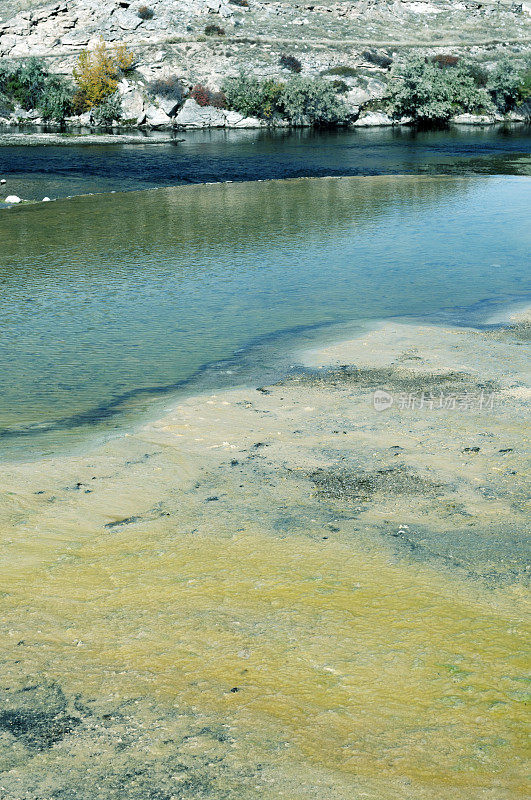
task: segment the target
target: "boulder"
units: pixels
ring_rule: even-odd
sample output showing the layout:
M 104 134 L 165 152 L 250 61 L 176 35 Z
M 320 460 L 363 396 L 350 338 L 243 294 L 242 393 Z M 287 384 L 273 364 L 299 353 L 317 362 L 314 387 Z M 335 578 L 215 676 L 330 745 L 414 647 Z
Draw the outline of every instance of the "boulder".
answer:
M 345 96 L 345 100 L 350 107 L 358 107 L 369 101 L 371 99 L 371 95 L 364 89 L 360 87 L 355 87 L 349 90 Z
M 510 111 L 506 116 L 506 120 L 510 122 L 519 122 L 517 123 L 526 122 L 527 117 L 525 113 L 521 110 Z
M 229 115 L 237 113 L 238 112 L 225 112 L 226 117 L 226 121 L 227 127 L 241 128 L 245 128 L 250 129 L 263 127 L 266 123 L 264 121 L 257 118 L 249 117 L 243 117 L 239 115 L 241 118 L 235 122 L 231 122 Z
M 123 93 L 120 90 L 120 96 L 123 119 L 129 120 L 136 119 L 141 115 L 144 109 L 144 99 L 140 91 L 133 88 L 131 88 Z
M 368 112 L 358 119 L 352 124 L 356 127 L 377 127 L 390 126 L 394 124 L 394 121 L 386 114 L 382 112 Z
M 184 104 L 173 120 L 178 127 L 190 128 L 219 127 L 225 127 L 226 123 L 226 114 L 223 110 L 208 106 L 203 107 L 197 104 L 195 100 L 190 98 L 186 100 Z
M 151 128 L 158 128 L 172 125 L 172 121 L 168 115 L 160 108 L 154 105 L 150 105 L 145 108 L 144 120 Z
M 173 117 L 177 112 L 181 104 L 181 102 L 174 99 L 175 98 L 158 96 L 154 99 L 156 99 L 156 103 L 169 117 Z
M 136 14 L 128 10 L 123 9 L 119 9 L 113 13 L 111 19 L 113 25 L 127 31 L 132 31 L 139 27 L 142 23 L 142 19 Z
M 451 123 L 463 125 L 489 125 L 494 124 L 496 120 L 493 116 L 467 113 L 454 116 L 451 120 Z
M 8 204 L 17 204 L 21 202 L 22 202 L 21 198 L 15 195 L 10 195 L 6 197 L 4 202 Z

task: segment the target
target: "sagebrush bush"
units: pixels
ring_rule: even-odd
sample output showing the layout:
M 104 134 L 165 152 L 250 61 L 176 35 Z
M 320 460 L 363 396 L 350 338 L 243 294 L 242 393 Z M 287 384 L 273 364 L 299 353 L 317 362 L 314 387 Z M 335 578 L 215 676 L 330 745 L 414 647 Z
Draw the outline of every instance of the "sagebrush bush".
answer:
M 283 110 L 280 98 L 285 84 L 273 79 L 260 79 L 241 72 L 238 76 L 226 79 L 222 88 L 227 100 L 228 107 L 237 111 L 247 117 L 256 117 L 264 119 L 270 119 L 276 114 L 281 114 Z
M 280 66 L 294 73 L 299 74 L 302 70 L 302 65 L 299 59 L 298 60 L 295 56 L 284 53 L 280 55 L 279 62 Z
M 53 75 L 48 77 L 38 105 L 39 112 L 44 120 L 51 120 L 57 122 L 62 122 L 66 117 L 70 116 L 74 113 L 75 105 L 75 88 L 72 82 L 61 76 L 57 75 Z
M 121 77 L 133 68 L 135 61 L 135 55 L 124 45 L 120 45 L 109 50 L 102 39 L 93 50 L 83 50 L 79 57 L 73 73 L 78 89 L 76 104 L 79 110 L 91 109 L 102 104 L 105 99 L 112 96 L 116 91 Z
M 219 26 L 215 24 L 208 24 L 204 29 L 205 35 L 210 36 L 221 36 L 225 35 L 225 30 Z
M 154 95 L 160 96 L 174 100 L 178 103 L 182 103 L 187 95 L 187 91 L 178 77 L 174 75 L 170 75 L 165 78 L 160 78 L 152 80 L 147 84 L 147 88 L 150 93 Z
M 358 70 L 349 66 L 343 65 L 338 66 L 329 68 L 321 73 L 323 75 L 336 76 L 348 78 L 354 78 L 358 76 Z
M 310 123 L 315 126 L 332 126 L 344 124 L 349 119 L 349 110 L 343 99 L 339 97 L 330 82 L 319 78 L 315 79 L 299 76 L 294 76 L 286 82 L 279 98 L 283 109 L 284 116 L 294 124 Z
M 223 92 L 212 91 L 210 88 L 201 84 L 197 84 L 190 92 L 190 96 L 201 107 L 212 106 L 218 108 L 227 108 L 227 100 Z
M 14 65 L 4 61 L 0 66 L 0 92 L 26 110 L 30 110 L 37 107 L 45 87 L 48 73 L 42 61 L 34 56 L 20 63 Z
M 523 98 L 523 75 L 509 58 L 503 58 L 496 66 L 488 78 L 486 87 L 497 110 L 503 113 L 511 112 Z
M 143 5 L 138 8 L 137 15 L 142 19 L 147 21 L 153 19 L 154 15 L 154 10 L 146 5 Z
M 343 94 L 347 93 L 350 89 L 349 85 L 344 81 L 340 79 L 335 79 L 330 82 L 336 93 Z
M 92 118 L 96 124 L 104 126 L 110 126 L 115 121 L 119 121 L 122 116 L 121 102 L 119 94 L 115 93 L 109 96 L 108 96 L 100 103 L 92 109 Z
M 455 114 L 466 112 L 478 112 L 488 110 L 491 106 L 490 98 L 487 92 L 476 84 L 472 75 L 460 64 L 450 69 L 442 69 L 435 63 L 418 56 L 402 67 L 398 67 L 393 70 L 387 110 L 395 118 L 410 117 L 419 125 L 435 125 L 447 122 Z

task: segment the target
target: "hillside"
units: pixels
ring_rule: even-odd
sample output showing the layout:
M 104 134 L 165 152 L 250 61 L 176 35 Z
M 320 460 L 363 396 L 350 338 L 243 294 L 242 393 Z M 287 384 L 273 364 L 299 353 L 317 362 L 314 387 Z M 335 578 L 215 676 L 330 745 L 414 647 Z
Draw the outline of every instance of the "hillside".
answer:
M 389 63 L 413 52 L 471 57 L 488 68 L 506 53 L 523 63 L 531 48 L 531 3 L 436 0 L 358 0 L 324 3 L 268 0 L 62 0 L 47 5 L 37 0 L 9 0 L 3 3 L 0 24 L 0 57 L 16 60 L 32 55 L 43 57 L 52 71 L 69 75 L 80 51 L 103 37 L 108 43 L 126 43 L 137 55 L 136 80 L 142 82 L 173 73 L 190 85 L 201 81 L 216 90 L 226 76 L 243 70 L 264 76 L 280 74 L 279 57 L 283 52 L 300 59 L 303 74 L 313 76 L 331 71 L 347 83 L 351 101 L 356 107 L 381 96 L 385 89 Z M 207 24 L 222 29 L 214 36 L 204 35 Z M 151 19 L 142 19 L 138 11 L 147 4 Z

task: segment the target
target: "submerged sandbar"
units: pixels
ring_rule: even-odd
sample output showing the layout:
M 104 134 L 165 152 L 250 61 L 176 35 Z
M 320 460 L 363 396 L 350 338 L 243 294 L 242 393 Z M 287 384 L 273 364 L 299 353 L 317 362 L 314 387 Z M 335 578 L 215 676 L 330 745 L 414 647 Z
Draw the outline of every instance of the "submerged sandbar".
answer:
M 301 368 L 269 386 L 236 388 L 180 400 L 160 419 L 76 456 L 6 465 L 1 478 L 2 559 L 6 567 L 2 598 L 5 633 L 0 650 L 4 699 L 23 726 L 1 719 L 4 796 L 10 800 L 65 793 L 70 797 L 146 798 L 148 790 L 162 797 L 346 799 L 524 798 L 524 642 L 527 631 L 525 456 L 520 436 L 528 401 L 525 323 L 491 331 L 393 321 L 372 324 L 351 338 L 298 356 Z M 375 391 L 387 392 L 393 402 L 384 411 L 375 406 Z

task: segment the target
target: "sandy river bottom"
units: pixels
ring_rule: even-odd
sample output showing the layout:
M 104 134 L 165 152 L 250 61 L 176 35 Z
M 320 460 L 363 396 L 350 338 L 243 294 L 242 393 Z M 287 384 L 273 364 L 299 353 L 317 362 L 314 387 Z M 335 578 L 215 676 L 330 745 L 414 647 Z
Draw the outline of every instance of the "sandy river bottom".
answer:
M 524 647 L 529 630 L 526 554 L 525 457 L 522 430 L 530 395 L 526 382 L 527 324 L 521 323 L 492 331 L 392 322 L 370 326 L 348 339 L 297 355 L 301 366 L 276 385 L 231 390 L 183 399 L 157 420 L 75 456 L 4 465 L 0 479 L 1 584 L 0 703 L 0 795 L 7 800 L 167 800 L 287 798 L 291 800 L 440 800 L 524 798 L 526 666 Z

